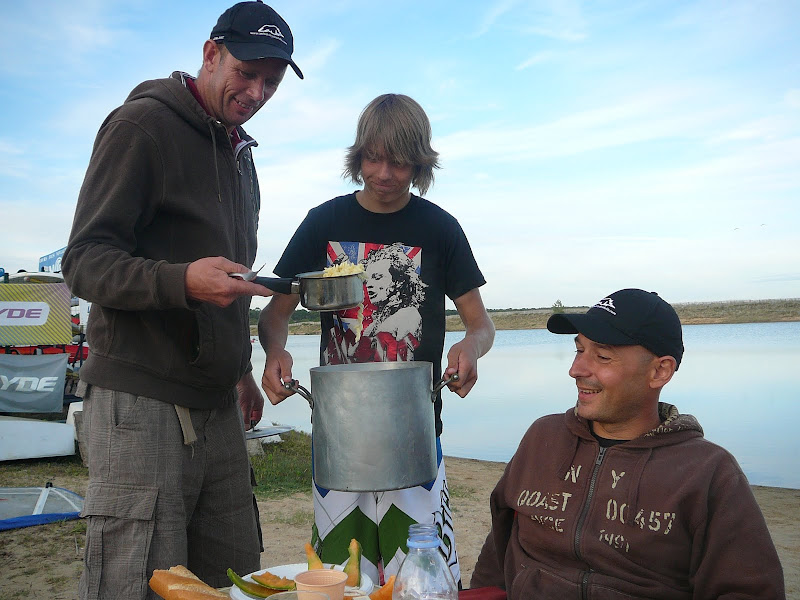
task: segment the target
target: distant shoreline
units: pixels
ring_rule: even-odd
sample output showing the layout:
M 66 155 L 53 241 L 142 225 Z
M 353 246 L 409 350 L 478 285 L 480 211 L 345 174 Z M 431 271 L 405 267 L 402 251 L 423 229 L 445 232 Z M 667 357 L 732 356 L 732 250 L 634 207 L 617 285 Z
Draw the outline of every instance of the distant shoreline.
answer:
M 674 304 L 675 309 L 684 325 L 705 324 L 728 324 L 800 321 L 800 298 L 791 299 L 705 302 Z M 489 314 L 497 330 L 545 329 L 548 318 L 554 313 L 554 308 L 536 308 L 532 309 L 511 309 L 505 310 L 489 309 Z M 319 324 L 315 321 L 304 321 L 290 324 L 288 333 L 296 335 L 311 335 L 319 333 Z M 457 314 L 448 314 L 446 318 L 446 331 L 463 331 L 464 327 Z M 559 311 L 567 313 L 581 313 L 587 311 L 589 307 L 561 307 Z M 251 335 L 257 335 L 257 328 L 251 325 Z
M 673 305 L 683 325 L 698 324 L 728 324 L 800 321 L 800 298 L 794 299 L 689 303 Z M 528 310 L 490 311 L 490 316 L 498 330 L 517 329 L 544 329 L 549 317 L 554 313 L 554 309 L 534 309 Z M 448 330 L 464 330 L 457 316 L 448 317 Z M 587 311 L 590 307 L 564 307 L 560 312 L 569 313 L 582 313 Z M 454 328 L 450 328 L 452 318 Z

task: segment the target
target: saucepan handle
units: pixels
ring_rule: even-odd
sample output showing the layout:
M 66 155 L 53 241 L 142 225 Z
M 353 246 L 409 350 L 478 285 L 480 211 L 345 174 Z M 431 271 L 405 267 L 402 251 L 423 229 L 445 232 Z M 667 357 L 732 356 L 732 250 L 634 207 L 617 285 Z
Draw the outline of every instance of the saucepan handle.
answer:
M 299 293 L 299 287 L 300 286 L 292 286 L 296 279 L 290 278 L 254 277 L 251 282 L 264 286 L 275 292 L 286 295 Z M 297 287 L 298 289 L 293 289 L 293 287 Z
M 451 376 L 443 376 L 439 383 L 433 388 L 432 395 L 432 401 L 435 401 L 435 397 L 438 392 L 442 389 L 449 383 L 458 381 L 459 377 L 458 373 L 455 373 Z
M 308 403 L 312 411 L 314 407 L 314 402 L 312 394 L 305 388 L 296 380 L 291 380 L 293 381 L 283 383 L 284 388 L 300 394 Z

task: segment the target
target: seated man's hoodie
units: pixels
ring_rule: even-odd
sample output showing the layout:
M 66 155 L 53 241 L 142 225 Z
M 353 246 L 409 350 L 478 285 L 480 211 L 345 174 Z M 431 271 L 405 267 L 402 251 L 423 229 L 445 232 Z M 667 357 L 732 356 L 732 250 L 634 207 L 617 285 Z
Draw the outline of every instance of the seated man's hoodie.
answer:
M 783 574 L 777 553 L 748 481 L 731 453 L 704 439 L 701 427 L 692 415 L 680 415 L 674 406 L 660 403 L 662 424 L 636 439 L 602 449 L 585 421 L 571 409 L 564 414 L 545 416 L 532 424 L 491 496 L 492 529 L 478 559 L 470 587 L 504 586 L 510 600 L 578 599 L 603 600 L 641 599 L 658 600 L 744 598 L 771 600 L 785 599 Z

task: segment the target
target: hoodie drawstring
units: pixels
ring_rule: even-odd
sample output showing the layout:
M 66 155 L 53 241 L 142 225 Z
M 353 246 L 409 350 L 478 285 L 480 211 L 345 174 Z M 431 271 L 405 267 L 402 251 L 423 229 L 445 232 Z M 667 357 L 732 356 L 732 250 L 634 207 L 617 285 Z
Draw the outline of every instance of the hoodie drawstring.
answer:
M 211 134 L 213 155 L 214 156 L 215 174 L 217 187 L 218 199 L 219 202 L 222 203 L 221 192 L 221 186 L 219 172 L 217 152 L 217 146 L 216 135 L 213 124 L 208 123 L 209 129 Z
M 627 504 L 628 508 L 627 515 L 625 519 L 625 524 L 634 527 L 638 526 L 635 520 L 638 512 L 638 499 L 641 480 L 643 473 L 647 463 L 650 459 L 653 452 L 653 448 L 647 448 L 641 454 L 635 466 L 635 470 L 631 475 L 631 484 L 628 493 Z
M 565 456 L 565 460 L 561 463 L 558 469 L 557 475 L 565 479 L 569 476 L 570 470 L 574 462 L 576 454 L 577 455 L 579 446 L 581 441 L 580 437 L 574 435 L 575 442 L 573 451 Z

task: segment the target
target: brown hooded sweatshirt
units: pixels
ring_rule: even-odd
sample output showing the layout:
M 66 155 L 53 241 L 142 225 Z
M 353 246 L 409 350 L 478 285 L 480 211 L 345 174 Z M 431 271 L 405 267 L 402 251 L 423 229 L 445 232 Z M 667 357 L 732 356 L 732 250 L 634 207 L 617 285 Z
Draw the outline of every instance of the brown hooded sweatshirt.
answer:
M 112 112 L 100 128 L 77 204 L 71 235 L 61 266 L 72 293 L 91 302 L 87 336 L 91 352 L 80 373 L 82 381 L 105 388 L 141 395 L 192 408 L 211 409 L 233 401 L 232 389 L 249 368 L 249 297 L 239 298 L 227 308 L 187 301 L 183 276 L 190 262 L 218 255 L 251 267 L 255 256 L 260 195 L 250 148 L 256 144 L 242 129 L 237 130 L 243 141 L 234 148 L 224 126 L 206 113 L 186 86 L 186 74 L 175 72 L 170 78 L 143 82 L 133 90 L 123 105 Z
M 692 415 L 680 415 L 674 405 L 659 404 L 662 424 L 642 437 L 604 449 L 591 434 L 587 421 L 576 416 L 573 408 L 562 415 L 545 416 L 532 424 L 491 496 L 492 529 L 482 550 L 471 581 L 471 588 L 495 585 L 506 588 L 509 600 L 581 599 L 598 600 L 647 599 L 652 600 L 785 599 L 782 568 L 763 517 L 746 478 L 734 457 L 722 448 L 704 439 L 701 427 Z

